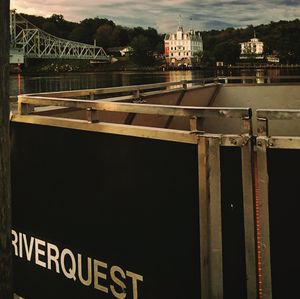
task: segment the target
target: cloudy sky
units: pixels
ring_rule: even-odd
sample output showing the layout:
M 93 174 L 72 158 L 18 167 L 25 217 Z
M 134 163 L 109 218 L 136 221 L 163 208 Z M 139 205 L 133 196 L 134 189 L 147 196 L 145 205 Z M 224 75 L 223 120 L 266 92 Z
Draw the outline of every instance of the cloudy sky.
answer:
M 272 21 L 285 20 L 291 20 L 296 18 L 300 18 L 300 0 L 11 0 L 11 8 L 16 8 L 18 12 L 46 16 L 50 16 L 54 13 L 63 15 L 68 20 L 79 21 L 89 17 L 94 17 L 107 18 L 112 20 L 116 23 L 125 26 L 133 27 L 131 26 L 153 27 L 162 33 L 172 31 L 177 27 L 180 14 L 184 28 L 191 27 L 201 30 L 220 29 L 231 27 L 244 27 L 251 24 L 256 25 Z

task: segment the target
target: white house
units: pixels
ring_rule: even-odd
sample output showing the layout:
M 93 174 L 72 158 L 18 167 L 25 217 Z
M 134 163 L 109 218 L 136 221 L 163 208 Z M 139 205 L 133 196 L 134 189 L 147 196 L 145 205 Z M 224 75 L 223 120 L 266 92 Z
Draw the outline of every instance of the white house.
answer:
M 249 59 L 250 57 L 253 58 L 253 57 L 257 59 L 263 59 L 264 57 L 263 53 L 264 49 L 264 43 L 262 42 L 257 38 L 256 39 L 256 35 L 254 32 L 254 37 L 247 42 L 240 43 L 241 47 L 241 54 L 240 59 Z
M 200 60 L 199 55 L 203 50 L 203 42 L 200 33 L 192 29 L 185 33 L 180 25 L 176 31 L 178 32 L 167 34 L 164 41 L 165 47 L 165 53 L 166 61 L 168 65 L 177 67 L 178 66 L 187 66 L 189 67 L 195 65 Z
M 130 46 L 125 46 L 123 47 L 112 47 L 107 49 L 107 52 L 111 54 L 113 54 L 117 56 L 130 56 L 133 52 L 133 48 Z

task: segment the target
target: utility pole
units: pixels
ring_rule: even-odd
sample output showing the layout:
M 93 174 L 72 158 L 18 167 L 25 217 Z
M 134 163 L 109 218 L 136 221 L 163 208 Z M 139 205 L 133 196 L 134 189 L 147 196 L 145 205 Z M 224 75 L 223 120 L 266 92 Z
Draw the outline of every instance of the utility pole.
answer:
M 10 37 L 9 21 L 10 17 L 9 12 L 10 4 L 10 0 L 0 0 L 0 299 L 12 299 L 12 256 L 11 233 L 11 201 L 10 166 L 9 123 L 9 115 L 10 111 L 9 102 L 9 59 Z

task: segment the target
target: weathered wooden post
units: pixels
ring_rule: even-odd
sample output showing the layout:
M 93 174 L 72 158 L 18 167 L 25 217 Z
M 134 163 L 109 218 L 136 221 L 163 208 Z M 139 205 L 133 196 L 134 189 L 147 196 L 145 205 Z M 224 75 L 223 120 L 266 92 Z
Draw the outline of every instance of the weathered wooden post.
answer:
M 10 187 L 10 157 L 9 134 L 9 113 L 10 109 L 9 104 L 9 95 L 8 91 L 9 83 L 9 41 L 10 37 L 9 30 L 9 14 L 10 0 L 0 0 L 0 299 L 12 299 L 12 266 L 11 243 L 11 210 Z

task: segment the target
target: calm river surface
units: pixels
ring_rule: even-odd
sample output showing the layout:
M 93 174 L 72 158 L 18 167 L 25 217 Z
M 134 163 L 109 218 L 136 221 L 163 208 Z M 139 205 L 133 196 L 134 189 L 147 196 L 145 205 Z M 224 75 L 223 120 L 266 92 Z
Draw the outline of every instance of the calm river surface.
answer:
M 10 95 L 12 100 L 14 100 L 18 94 L 54 91 L 74 90 L 79 89 L 96 88 L 120 86 L 166 82 L 197 79 L 207 77 L 219 75 L 233 76 L 242 75 L 268 75 L 274 77 L 282 75 L 300 75 L 300 69 L 257 69 L 255 70 L 237 70 L 219 71 L 217 72 L 213 70 L 209 71 L 176 71 L 154 72 L 108 72 L 86 73 L 76 73 L 58 74 L 37 76 L 31 75 L 11 75 L 10 80 Z

